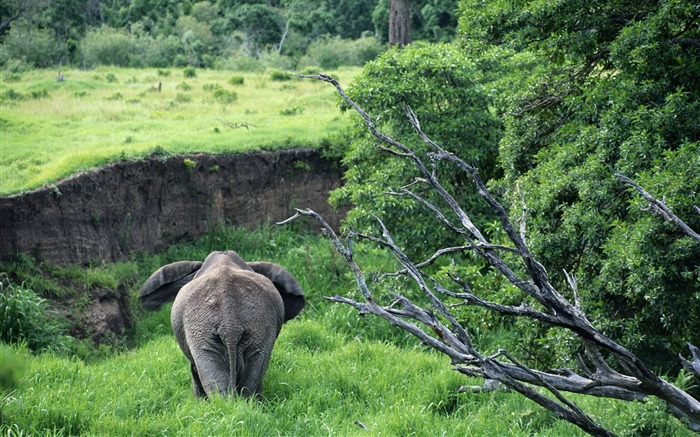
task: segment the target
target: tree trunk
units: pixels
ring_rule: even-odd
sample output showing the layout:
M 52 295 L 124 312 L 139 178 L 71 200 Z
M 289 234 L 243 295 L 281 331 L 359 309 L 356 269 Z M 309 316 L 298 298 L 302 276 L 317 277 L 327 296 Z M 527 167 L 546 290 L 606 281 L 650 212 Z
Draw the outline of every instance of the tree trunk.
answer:
M 410 9 L 409 0 L 389 0 L 389 33 L 388 37 L 390 48 L 395 46 L 402 47 L 411 43 L 410 28 Z

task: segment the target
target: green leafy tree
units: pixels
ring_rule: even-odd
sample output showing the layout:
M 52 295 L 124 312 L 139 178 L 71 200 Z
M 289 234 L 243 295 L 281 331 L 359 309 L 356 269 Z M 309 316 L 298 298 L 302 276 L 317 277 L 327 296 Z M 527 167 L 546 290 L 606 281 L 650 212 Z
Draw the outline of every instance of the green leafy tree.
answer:
M 700 6 L 678 0 L 589 2 L 574 0 L 553 3 L 545 1 L 487 2 L 463 0 L 461 6 L 462 45 L 476 57 L 497 46 L 502 49 L 530 52 L 544 67 L 523 80 L 522 90 L 510 99 L 504 121 L 507 129 L 499 151 L 505 174 L 503 186 L 511 200 L 513 217 L 521 216 L 523 198 L 527 206 L 528 241 L 560 286 L 564 285 L 563 270 L 576 274 L 584 303 L 608 335 L 621 340 L 653 365 L 670 371 L 686 341 L 700 342 L 700 246 L 683 238 L 674 226 L 644 211 L 645 207 L 615 176 L 616 171 L 631 177 L 660 197 L 692 227 L 700 228 L 700 217 L 691 209 L 700 195 L 700 127 L 697 115 L 700 109 Z
M 402 138 L 409 138 L 412 145 L 425 154 L 427 149 L 406 121 L 404 108 L 407 104 L 418 116 L 424 130 L 436 141 L 450 146 L 451 150 L 478 167 L 486 179 L 496 176 L 496 153 L 502 125 L 490 108 L 491 100 L 480 81 L 481 75 L 475 64 L 450 45 L 425 45 L 417 44 L 400 50 L 390 50 L 374 61 L 367 64 L 348 92 L 353 99 L 375 117 L 378 126 Z M 432 213 L 421 208 L 407 198 L 384 195 L 386 191 L 411 183 L 417 175 L 412 165 L 404 159 L 382 152 L 375 147 L 375 141 L 358 120 L 351 146 L 344 159 L 347 168 L 345 185 L 332 193 L 332 200 L 337 204 L 349 203 L 353 205 L 346 224 L 358 230 L 371 233 L 377 231 L 377 223 L 370 215 L 380 216 L 395 233 L 396 238 L 415 255 L 426 256 L 447 238 L 443 230 L 432 223 Z M 474 196 L 466 194 L 466 180 L 451 169 L 440 166 L 437 170 L 458 196 L 466 196 L 466 202 L 476 204 Z M 419 185 L 411 188 L 421 193 Z

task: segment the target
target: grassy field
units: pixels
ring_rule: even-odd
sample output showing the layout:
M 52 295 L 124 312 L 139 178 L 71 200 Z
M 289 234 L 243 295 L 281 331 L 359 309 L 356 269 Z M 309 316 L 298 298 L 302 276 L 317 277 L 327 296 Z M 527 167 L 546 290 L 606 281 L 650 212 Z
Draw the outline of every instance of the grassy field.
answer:
M 15 391 L 0 393 L 0 436 L 43 435 L 128 436 L 152 435 L 185 436 L 579 436 L 584 433 L 515 393 L 503 391 L 488 393 L 458 393 L 459 386 L 481 384 L 478 379 L 468 379 L 453 371 L 447 358 L 423 347 L 412 338 L 374 317 L 360 318 L 353 309 L 326 301 L 323 296 L 354 293 L 354 282 L 343 262 L 323 237 L 267 228 L 253 232 L 240 229 L 225 229 L 199 240 L 196 244 L 172 246 L 165 254 L 139 256 L 121 266 L 99 266 L 101 281 L 129 283 L 134 295 L 141 281 L 157 266 L 174 260 L 203 258 L 210 250 L 235 247 L 246 260 L 265 259 L 285 265 L 299 280 L 307 294 L 307 305 L 301 317 L 286 324 L 276 344 L 270 367 L 264 379 L 264 399 L 257 403 L 238 398 L 201 400 L 193 399 L 188 363 L 179 349 L 170 329 L 169 306 L 158 312 L 147 314 L 135 307 L 137 323 L 133 347 L 85 361 L 70 355 L 25 355 L 24 375 Z M 645 405 L 574 396 L 579 405 L 620 435 L 692 436 L 655 403 Z M 382 255 L 357 249 L 359 264 L 391 266 Z
M 339 111 L 334 90 L 327 84 L 307 79 L 290 78 L 288 74 L 277 71 L 253 73 L 234 73 L 230 71 L 196 70 L 194 78 L 181 69 L 124 69 L 103 67 L 93 70 L 63 70 L 64 81 L 58 82 L 54 70 L 36 70 L 16 75 L 5 75 L 0 83 L 0 195 L 12 194 L 46 185 L 73 174 L 111 161 L 143 157 L 152 153 L 233 152 L 253 149 L 316 145 L 339 134 L 347 124 L 347 118 Z M 359 68 L 348 68 L 332 74 L 348 84 L 358 72 Z

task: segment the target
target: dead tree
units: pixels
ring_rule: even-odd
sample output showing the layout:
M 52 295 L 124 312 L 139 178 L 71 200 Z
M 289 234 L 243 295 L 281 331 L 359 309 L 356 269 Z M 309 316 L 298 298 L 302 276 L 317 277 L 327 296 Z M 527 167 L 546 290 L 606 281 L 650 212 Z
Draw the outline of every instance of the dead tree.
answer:
M 691 431 L 700 432 L 700 401 L 685 391 L 662 379 L 631 351 L 599 331 L 589 320 L 581 304 L 576 281 L 572 275 L 566 274 L 571 289 L 568 298 L 551 283 L 545 267 L 534 258 L 526 242 L 524 220 L 517 230 L 502 205 L 492 196 L 475 168 L 441 147 L 424 134 L 416 116 L 410 108 L 405 108 L 408 120 L 420 137 L 431 148 L 426 162 L 407 146 L 379 131 L 368 114 L 346 95 L 339 83 L 328 75 L 307 76 L 333 84 L 341 96 L 364 120 L 368 128 L 379 141 L 378 147 L 386 152 L 412 161 L 421 175 L 414 183 L 387 194 L 395 196 L 407 196 L 433 212 L 437 221 L 465 240 L 464 246 L 441 249 L 424 262 L 414 263 L 393 240 L 390 232 L 377 217 L 382 233 L 380 237 L 349 232 L 342 241 L 325 220 L 312 210 L 297 210 L 297 214 L 282 223 L 287 223 L 301 216 L 311 216 L 319 221 L 336 248 L 344 257 L 354 274 L 363 299 L 337 295 L 327 299 L 352 306 L 362 314 L 373 314 L 409 332 L 425 344 L 449 357 L 455 369 L 465 375 L 498 382 L 528 398 L 592 435 L 609 436 L 615 435 L 602 426 L 563 394 L 567 392 L 632 401 L 655 397 L 665 402 L 669 412 L 681 420 Z M 503 348 L 494 354 L 486 354 L 475 346 L 468 326 L 462 326 L 450 309 L 448 302 L 488 309 L 501 315 L 528 318 L 547 325 L 570 331 L 580 339 L 585 354 L 578 359 L 579 373 L 569 369 L 546 371 L 531 368 Z M 458 291 L 452 291 L 424 269 L 440 257 L 468 249 L 479 256 L 523 293 L 523 301 L 518 305 L 505 305 L 483 297 L 455 274 L 447 275 Z M 397 292 L 387 306 L 376 300 L 359 265 L 354 261 L 351 242 L 354 238 L 369 240 L 389 250 L 403 268 L 397 273 L 412 278 L 430 304 L 422 307 Z M 446 162 L 455 166 L 471 178 L 477 191 L 498 218 L 512 245 L 506 246 L 492 244 L 438 179 L 435 169 L 438 162 Z M 698 238 L 694 232 L 660 202 L 628 178 L 620 175 L 619 179 L 635 188 L 647 199 L 652 209 L 678 225 L 692 238 Z M 437 193 L 456 220 L 451 220 L 440 208 L 411 189 L 416 184 L 422 184 Z M 700 378 L 700 359 L 696 348 L 690 344 L 691 360 L 680 357 L 685 368 Z M 505 252 L 517 255 L 517 260 L 503 256 Z

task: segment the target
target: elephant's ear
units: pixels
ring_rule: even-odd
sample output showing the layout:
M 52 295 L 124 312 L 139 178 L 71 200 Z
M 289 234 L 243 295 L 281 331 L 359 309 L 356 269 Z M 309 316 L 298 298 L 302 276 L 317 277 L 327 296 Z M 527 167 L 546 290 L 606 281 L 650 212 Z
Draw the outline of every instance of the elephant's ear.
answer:
M 282 267 L 276 264 L 268 262 L 248 262 L 247 264 L 256 272 L 270 279 L 280 294 L 284 302 L 285 312 L 284 323 L 298 315 L 304 307 L 305 300 L 302 288 L 295 278 L 286 270 Z
M 165 265 L 153 273 L 146 281 L 140 290 L 138 298 L 141 303 L 146 309 L 154 311 L 158 310 L 163 305 L 174 300 L 180 289 L 186 284 L 191 281 L 199 270 L 203 263 L 198 261 L 181 261 Z

